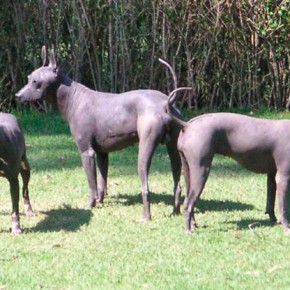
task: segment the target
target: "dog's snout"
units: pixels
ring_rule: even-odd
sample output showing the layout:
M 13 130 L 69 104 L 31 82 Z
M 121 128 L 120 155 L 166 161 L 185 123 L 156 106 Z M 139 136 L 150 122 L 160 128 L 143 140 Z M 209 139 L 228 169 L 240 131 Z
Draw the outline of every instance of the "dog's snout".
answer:
M 26 87 L 24 87 L 18 91 L 15 95 L 16 99 L 20 100 L 23 99 L 26 94 Z
M 22 99 L 22 95 L 20 90 L 19 92 L 16 93 L 15 96 L 17 100 L 21 100 Z

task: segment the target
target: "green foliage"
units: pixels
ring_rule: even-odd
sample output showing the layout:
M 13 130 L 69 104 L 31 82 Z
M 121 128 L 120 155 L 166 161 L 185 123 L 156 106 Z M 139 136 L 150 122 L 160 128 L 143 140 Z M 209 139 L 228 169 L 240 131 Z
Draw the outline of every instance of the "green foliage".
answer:
M 271 38 L 274 36 L 279 38 L 283 36 L 287 36 L 289 23 L 290 23 L 290 1 L 283 1 L 269 0 L 264 2 L 262 7 L 262 11 L 258 14 L 256 26 L 257 32 L 264 38 Z
M 26 82 L 27 74 L 40 65 L 40 49 L 43 44 L 55 46 L 58 58 L 63 70 L 73 78 L 94 89 L 104 91 L 119 92 L 141 88 L 153 88 L 167 93 L 173 89 L 172 77 L 166 68 L 157 61 L 157 56 L 167 60 L 173 67 L 178 77 L 178 86 L 193 86 L 193 92 L 187 94 L 182 105 L 195 109 L 238 108 L 258 108 L 263 105 L 276 109 L 285 108 L 290 94 L 289 59 L 290 0 L 244 1 L 192 1 L 186 0 L 138 1 L 68 0 L 52 1 L 4 1 L 0 12 L 0 25 L 1 56 L 0 73 L 0 108 L 5 111 L 20 107 L 15 101 L 13 95 Z
M 30 188 L 31 201 L 37 215 L 29 219 L 21 214 L 21 223 L 27 233 L 20 236 L 13 236 L 9 233 L 11 204 L 6 179 L 1 179 L 0 206 L 0 289 L 18 290 L 23 289 L 289 289 L 289 251 L 290 241 L 280 225 L 271 227 L 265 214 L 266 186 L 266 177 L 248 172 L 228 158 L 219 157 L 214 160 L 212 171 L 201 199 L 197 207 L 196 218 L 200 226 L 192 235 L 186 235 L 183 230 L 183 216 L 170 216 L 173 201 L 171 176 L 169 162 L 164 147 L 160 147 L 154 156 L 150 179 L 152 194 L 152 208 L 153 220 L 147 224 L 140 224 L 136 222 L 142 211 L 139 179 L 137 175 L 137 146 L 111 154 L 110 162 L 108 194 L 103 205 L 91 210 L 85 209 L 88 199 L 88 185 L 77 150 L 65 122 L 55 112 L 46 115 L 35 112 L 17 113 L 25 129 L 28 148 L 28 156 L 32 169 Z M 261 112 L 254 112 L 255 116 L 273 118 L 290 118 L 289 113 L 276 113 L 268 109 Z M 201 112 L 188 112 L 189 118 Z

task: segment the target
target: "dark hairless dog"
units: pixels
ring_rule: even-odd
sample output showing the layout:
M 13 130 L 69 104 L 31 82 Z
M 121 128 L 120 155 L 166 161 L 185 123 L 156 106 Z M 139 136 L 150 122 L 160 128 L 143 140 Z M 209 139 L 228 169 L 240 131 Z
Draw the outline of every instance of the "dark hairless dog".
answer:
M 174 212 L 178 213 L 180 205 L 180 194 L 181 190 L 179 184 L 181 168 L 181 163 L 177 147 L 177 138 L 181 127 L 175 123 L 167 111 L 168 96 L 158 91 L 152 90 L 136 90 L 118 94 L 106 93 L 92 90 L 78 83 L 61 73 L 57 65 L 53 50 L 51 50 L 49 60 L 46 56 L 45 47 L 42 52 L 44 62 L 42 66 L 31 73 L 27 85 L 16 94 L 17 98 L 23 101 L 34 101 L 44 99 L 56 106 L 64 118 L 69 124 L 71 132 L 79 149 L 81 155 L 83 166 L 86 172 L 90 190 L 90 207 L 95 207 L 96 201 L 102 202 L 107 189 L 108 153 L 112 151 L 119 150 L 139 142 L 138 169 L 142 184 L 142 194 L 144 210 L 141 221 L 147 221 L 151 218 L 150 207 L 150 196 L 148 182 L 148 173 L 154 151 L 159 143 L 165 143 L 170 159 L 174 182 L 174 189 L 175 199 Z M 96 181 L 95 152 L 97 157 L 98 181 Z M 180 117 L 179 112 L 173 107 L 172 114 Z
M 0 176 L 8 178 L 12 202 L 12 233 L 17 234 L 23 233 L 20 226 L 19 215 L 19 184 L 18 175 L 21 174 L 23 182 L 23 195 L 26 215 L 30 216 L 34 215 L 29 199 L 28 186 L 30 175 L 30 169 L 26 154 L 26 148 L 24 138 L 21 127 L 16 117 L 10 114 L 0 113 Z
M 188 122 L 184 122 L 172 116 L 183 127 L 178 140 L 178 148 L 181 156 L 187 190 L 187 197 L 185 203 L 185 229 L 190 232 L 192 228 L 197 226 L 194 216 L 194 210 L 197 201 L 202 192 L 210 171 L 212 161 L 215 154 L 219 154 L 230 157 L 235 160 L 247 169 L 256 173 L 262 173 L 267 174 L 267 199 L 266 212 L 274 224 L 277 221 L 275 216 L 274 209 L 276 189 L 278 193 L 280 217 L 279 222 L 283 225 L 285 230 L 289 233 L 289 223 L 287 217 L 287 198 L 289 194 L 290 186 L 290 121 L 286 120 L 273 120 L 261 119 L 238 114 L 228 113 L 215 113 L 211 114 L 206 114 L 192 119 Z M 172 98 L 169 102 L 169 111 L 174 100 Z

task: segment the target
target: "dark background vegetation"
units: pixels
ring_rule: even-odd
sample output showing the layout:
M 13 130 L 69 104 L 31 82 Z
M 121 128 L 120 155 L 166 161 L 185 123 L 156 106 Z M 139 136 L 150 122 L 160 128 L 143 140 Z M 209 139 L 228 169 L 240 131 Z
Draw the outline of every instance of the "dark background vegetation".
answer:
M 43 44 L 55 47 L 58 59 L 64 71 L 72 78 L 94 89 L 105 91 L 118 92 L 141 88 L 151 88 L 160 90 L 167 93 L 174 88 L 169 70 L 156 59 L 161 57 L 170 63 L 176 72 L 179 86 L 192 86 L 193 91 L 185 96 L 182 103 L 184 107 L 192 109 L 204 109 L 259 108 L 263 106 L 279 109 L 287 107 L 287 101 L 290 95 L 290 59 L 289 50 L 290 28 L 290 0 L 277 1 L 271 0 L 261 1 L 223 0 L 201 1 L 187 0 L 108 0 L 104 1 L 100 0 L 1 0 L 0 13 L 0 109 L 9 111 L 20 105 L 15 103 L 14 93 L 26 83 L 27 74 L 41 64 L 40 51 Z

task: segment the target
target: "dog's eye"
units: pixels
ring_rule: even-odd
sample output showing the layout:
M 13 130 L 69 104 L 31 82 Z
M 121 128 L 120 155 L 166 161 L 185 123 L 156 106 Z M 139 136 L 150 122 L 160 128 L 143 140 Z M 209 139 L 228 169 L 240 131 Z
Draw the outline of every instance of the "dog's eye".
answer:
M 39 89 L 41 86 L 41 82 L 36 81 L 38 80 L 33 80 L 33 85 L 37 88 L 35 89 Z

